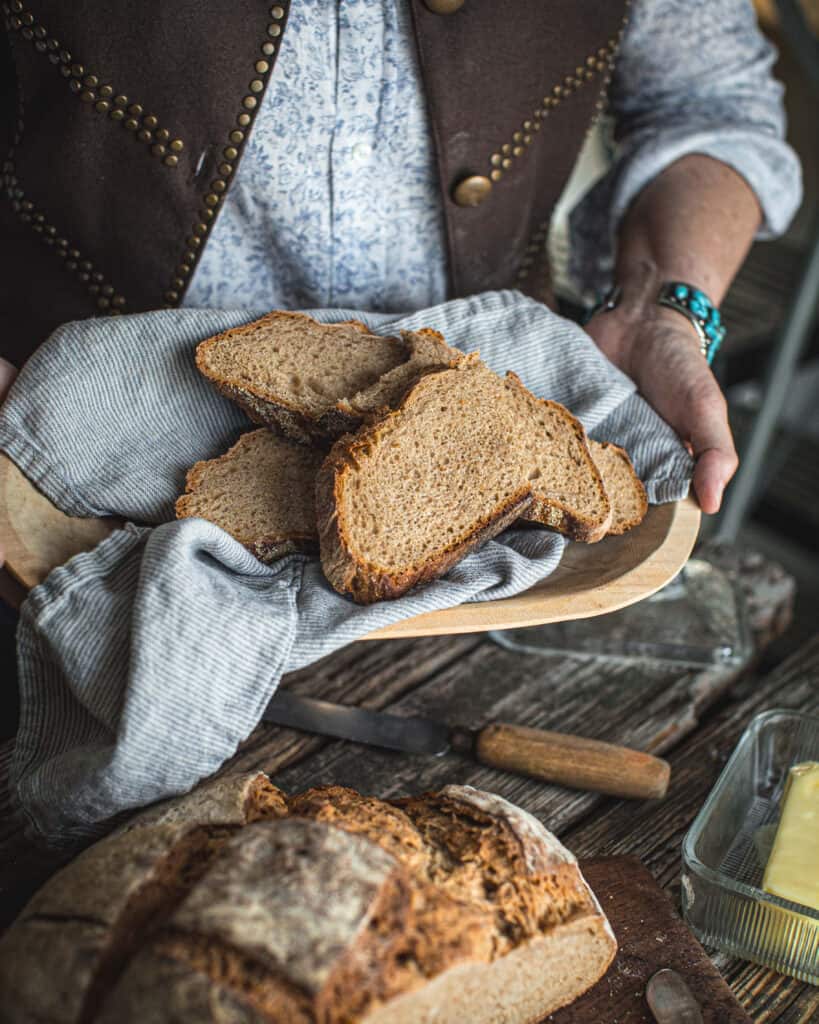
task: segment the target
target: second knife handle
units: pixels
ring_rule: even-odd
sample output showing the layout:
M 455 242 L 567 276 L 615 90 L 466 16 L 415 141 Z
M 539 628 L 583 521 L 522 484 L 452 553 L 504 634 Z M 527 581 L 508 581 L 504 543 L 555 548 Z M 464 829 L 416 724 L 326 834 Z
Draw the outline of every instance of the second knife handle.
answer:
M 493 723 L 480 730 L 475 737 L 475 755 L 484 764 L 574 788 L 631 798 L 659 798 L 666 794 L 671 768 L 666 761 L 645 753 L 595 740 L 559 733 L 502 723 Z

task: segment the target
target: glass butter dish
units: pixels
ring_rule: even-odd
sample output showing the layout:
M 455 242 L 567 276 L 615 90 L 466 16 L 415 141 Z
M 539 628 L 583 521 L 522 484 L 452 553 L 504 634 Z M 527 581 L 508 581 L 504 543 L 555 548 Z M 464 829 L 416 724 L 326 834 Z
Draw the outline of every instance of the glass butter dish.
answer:
M 753 718 L 683 842 L 682 905 L 685 918 L 699 940 L 733 955 L 765 965 L 814 985 L 819 985 L 819 911 L 763 891 L 763 876 L 776 833 L 787 777 L 792 766 L 806 761 L 819 761 L 819 717 L 786 710 L 770 710 Z

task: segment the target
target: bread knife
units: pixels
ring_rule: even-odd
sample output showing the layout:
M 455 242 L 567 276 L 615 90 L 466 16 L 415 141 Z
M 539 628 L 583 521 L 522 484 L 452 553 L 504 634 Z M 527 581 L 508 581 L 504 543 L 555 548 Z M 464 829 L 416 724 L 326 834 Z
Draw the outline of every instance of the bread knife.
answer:
M 473 756 L 482 764 L 574 788 L 630 798 L 659 798 L 666 794 L 671 769 L 666 761 L 639 751 L 577 736 L 503 723 L 492 723 L 474 732 L 419 717 L 407 717 L 309 698 L 279 688 L 262 715 L 262 720 L 304 731 L 409 753 L 440 756 L 452 751 Z

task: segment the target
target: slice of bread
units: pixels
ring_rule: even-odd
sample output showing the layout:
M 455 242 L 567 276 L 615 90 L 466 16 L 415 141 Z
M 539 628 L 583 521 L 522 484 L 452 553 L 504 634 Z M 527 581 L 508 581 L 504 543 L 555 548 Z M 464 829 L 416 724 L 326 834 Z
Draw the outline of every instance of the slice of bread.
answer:
M 267 563 L 295 551 L 315 552 L 318 548 L 315 514 L 315 478 L 323 457 L 323 452 L 278 437 L 266 429 L 257 429 L 244 435 L 223 456 L 194 464 L 187 474 L 186 491 L 176 502 L 176 518 L 197 517 L 206 519 L 223 528 L 259 559 Z
M 612 520 L 608 533 L 614 535 L 625 533 L 641 522 L 648 510 L 648 501 L 644 485 L 637 475 L 626 451 L 615 444 L 589 441 L 592 456 L 601 474 L 606 491 L 611 501 L 613 512 Z
M 256 321 L 205 340 L 197 347 L 196 366 L 227 397 L 238 403 L 253 420 L 302 443 L 327 443 L 359 426 L 364 419 L 396 404 L 418 377 L 429 370 L 443 368 L 463 358 L 460 353 L 446 345 L 441 335 L 430 329 L 401 333 L 401 338 L 376 336 L 357 320 L 326 326 L 301 313 L 274 311 Z
M 508 372 L 505 380 L 508 397 L 516 405 L 521 423 L 520 441 L 526 445 L 531 468 L 527 478 L 531 481 L 534 500 L 523 515 L 524 519 L 549 527 L 576 540 L 594 544 L 607 534 L 612 522 L 612 506 L 599 470 L 591 454 L 583 425 L 560 403 L 535 397 L 522 383 L 516 374 Z
M 316 503 L 322 563 L 327 580 L 338 590 L 363 603 L 399 596 L 415 585 L 439 576 L 477 545 L 501 532 L 519 515 L 529 516 L 529 509 L 537 505 L 535 521 L 563 529 L 587 540 L 603 537 L 611 522 L 611 509 L 599 473 L 587 448 L 582 427 L 563 407 L 534 398 L 513 375 L 502 380 L 472 356 L 451 369 L 425 376 L 410 390 L 397 409 L 354 435 L 339 439 L 322 466 L 317 480 Z
M 517 415 L 511 404 L 502 400 L 503 381 L 471 359 L 454 368 L 425 376 L 407 394 L 397 409 L 378 421 L 338 440 L 320 470 L 315 491 L 322 566 L 333 588 L 363 603 L 400 596 L 413 586 L 438 577 L 476 546 L 497 534 L 517 518 L 532 501 L 531 488 L 521 471 Z

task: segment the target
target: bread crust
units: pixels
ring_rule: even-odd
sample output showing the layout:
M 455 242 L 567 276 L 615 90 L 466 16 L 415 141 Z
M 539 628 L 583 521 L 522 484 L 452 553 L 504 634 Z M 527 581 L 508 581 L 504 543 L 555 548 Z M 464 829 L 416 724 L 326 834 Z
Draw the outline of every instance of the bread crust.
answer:
M 383 1024 L 414 1024 L 421 1019 L 528 1024 L 580 994 L 601 977 L 616 950 L 615 936 L 572 856 L 538 820 L 493 794 L 458 786 L 396 801 L 384 801 L 333 785 L 288 798 L 260 773 L 218 779 L 148 810 L 80 856 L 43 887 L 0 941 L 0 1019 L 10 1024 L 153 1021 L 198 1024 L 208 1021 Z
M 338 512 L 350 472 L 356 469 L 360 458 L 366 458 L 366 449 L 378 441 L 379 433 L 403 410 L 404 404 L 377 422 L 361 429 L 356 435 L 346 435 L 338 440 L 321 466 L 316 480 L 316 509 L 320 551 L 323 571 L 330 584 L 340 593 L 348 595 L 361 604 L 398 598 L 413 587 L 438 578 L 467 554 L 511 525 L 531 505 L 532 497 L 530 488 L 527 483 L 480 520 L 468 534 L 444 546 L 423 564 L 394 572 L 364 560 L 354 551 L 347 526 Z

